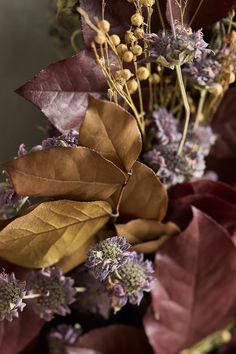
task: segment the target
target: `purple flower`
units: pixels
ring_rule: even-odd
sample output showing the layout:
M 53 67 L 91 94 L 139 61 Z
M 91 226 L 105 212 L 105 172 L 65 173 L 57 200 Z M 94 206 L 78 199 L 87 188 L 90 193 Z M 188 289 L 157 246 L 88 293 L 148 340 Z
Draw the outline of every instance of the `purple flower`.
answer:
M 190 128 L 188 132 L 187 137 L 188 142 L 193 144 L 197 146 L 199 152 L 200 151 L 206 157 L 209 153 L 211 148 L 215 143 L 217 137 L 216 136 L 213 132 L 210 126 L 207 126 L 199 125 L 195 128 L 191 125 Z
M 15 215 L 20 207 L 23 205 L 23 201 L 27 199 L 28 198 L 23 198 L 18 195 L 17 194 L 14 189 L 9 183 L 5 182 L 6 183 L 0 183 L 0 219 L 6 219 L 11 217 Z
M 183 182 L 202 177 L 204 173 L 205 167 L 205 163 L 204 156 L 198 149 L 198 147 L 186 142 L 181 155 L 177 155 L 178 148 L 178 144 L 175 143 L 164 146 L 156 146 L 151 150 L 143 155 L 144 161 L 153 168 L 157 175 L 164 184 L 169 187 L 178 183 L 183 183 Z
M 126 263 L 130 253 L 126 251 L 132 246 L 126 241 L 125 237 L 121 237 L 115 236 L 117 237 L 112 237 L 105 240 L 94 246 L 90 251 L 87 258 L 86 266 L 91 269 L 92 272 L 95 277 L 100 280 L 104 280 L 109 274 L 119 268 L 122 264 Z
M 152 113 L 151 122 L 151 126 L 150 133 L 153 137 L 154 142 L 159 145 L 165 145 L 178 141 L 180 141 L 181 137 L 181 135 L 178 131 L 178 123 L 177 121 L 172 114 L 167 111 L 166 109 L 167 108 L 162 108 L 162 107 Z
M 213 57 L 209 55 L 203 55 L 200 60 L 192 62 L 187 63 L 187 64 L 183 71 L 186 73 L 189 79 L 192 83 L 200 88 L 206 88 L 206 89 L 216 82 L 216 79 L 220 72 L 221 66 L 219 62 L 216 57 Z
M 121 266 L 114 272 L 110 275 L 107 281 L 107 285 L 110 291 L 112 298 L 113 308 L 117 311 L 122 307 L 128 302 L 135 305 L 140 305 L 142 299 L 145 292 L 150 292 L 151 290 L 152 281 L 154 280 L 152 262 L 148 261 L 149 260 L 144 261 L 142 254 L 138 254 L 135 252 L 130 252 L 130 256 L 127 262 Z
M 0 320 L 5 320 L 12 321 L 14 317 L 18 317 L 18 311 L 23 311 L 23 308 L 27 305 L 23 301 L 25 294 L 25 283 L 20 281 L 16 280 L 14 273 L 7 274 L 3 271 L 0 275 Z
M 189 28 L 179 25 L 175 25 L 176 36 L 170 31 L 160 31 L 156 34 L 154 33 L 145 35 L 145 38 L 148 45 L 148 50 L 150 53 L 150 57 L 146 59 L 149 62 L 155 62 L 172 69 L 177 65 L 182 65 L 187 62 L 191 61 L 195 59 L 200 59 L 203 53 L 207 53 L 212 52 L 207 48 L 208 44 L 203 40 L 203 34 L 201 30 L 194 32 Z
M 49 343 L 49 350 L 50 354 L 60 354 L 67 353 L 66 349 L 66 346 L 72 345 L 78 341 L 81 334 L 82 334 L 82 330 L 80 326 L 80 325 L 71 326 L 71 325 L 64 324 L 60 324 L 54 329 L 50 332 L 48 337 Z
M 32 148 L 29 152 L 26 149 L 24 144 L 19 145 L 18 156 L 20 157 L 25 155 L 28 153 L 38 151 L 46 150 L 51 148 L 60 147 L 77 147 L 78 145 L 78 137 L 79 133 L 75 130 L 72 130 L 65 134 L 55 137 L 51 137 L 46 139 L 42 141 L 41 145 L 37 145 Z
M 38 296 L 32 299 L 34 311 L 42 318 L 47 321 L 50 321 L 54 316 L 56 314 L 63 316 L 71 312 L 68 305 L 72 304 L 75 300 L 76 289 L 73 287 L 74 281 L 72 278 L 64 276 L 59 268 L 47 268 L 37 272 L 33 272 L 29 280 L 30 295 Z

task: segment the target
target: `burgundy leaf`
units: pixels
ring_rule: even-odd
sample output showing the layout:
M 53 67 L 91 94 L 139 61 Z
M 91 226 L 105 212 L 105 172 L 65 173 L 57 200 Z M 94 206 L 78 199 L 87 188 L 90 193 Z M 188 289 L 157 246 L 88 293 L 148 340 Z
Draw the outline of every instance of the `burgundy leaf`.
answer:
M 95 62 L 93 54 L 88 51 L 84 50 L 72 57 L 50 65 L 44 69 L 31 80 L 15 91 L 38 107 L 58 130 L 63 133 L 73 128 L 78 130 L 84 116 L 87 106 L 88 93 L 98 98 L 107 90 L 107 82 L 99 66 Z
M 225 327 L 235 318 L 236 312 L 235 300 L 236 290 L 236 250 L 227 233 L 223 228 L 205 214 L 194 208 L 193 213 L 193 218 L 187 229 L 164 245 L 156 255 L 155 263 L 157 279 L 152 291 L 152 305 L 144 320 L 145 329 L 155 353 L 160 354 L 177 354 L 182 350 L 191 346 L 212 333 Z
M 78 354 L 82 354 L 81 348 L 93 349 L 92 354 L 99 352 L 103 354 L 151 354 L 152 352 L 144 332 L 142 329 L 136 328 L 131 326 L 123 325 L 110 325 L 110 326 L 97 329 L 91 331 L 81 337 L 76 346 L 77 350 L 73 347 L 69 348 L 69 353 Z
M 227 230 L 235 243 L 236 245 L 236 190 L 222 183 L 204 180 L 195 182 L 177 185 L 169 190 L 169 207 L 167 219 L 176 222 L 183 230 L 190 221 L 192 217 L 192 213 L 191 206 L 194 206 L 210 216 Z
M 198 29 L 202 27 L 208 26 L 216 22 L 222 18 L 226 16 L 235 3 L 235 0 L 204 0 L 199 8 L 200 1 L 192 0 L 188 0 L 184 16 L 184 21 L 187 25 L 191 23 L 193 27 Z M 174 20 L 181 21 L 181 15 L 176 0 L 170 0 L 172 7 L 173 14 Z M 170 13 L 168 5 L 167 7 L 166 16 L 170 24 Z

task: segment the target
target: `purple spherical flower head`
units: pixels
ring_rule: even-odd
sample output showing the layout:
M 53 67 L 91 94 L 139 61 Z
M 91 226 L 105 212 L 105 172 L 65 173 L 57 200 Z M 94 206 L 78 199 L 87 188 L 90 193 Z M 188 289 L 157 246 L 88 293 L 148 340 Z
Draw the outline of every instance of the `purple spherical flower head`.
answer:
M 154 33 L 146 35 L 145 38 L 148 45 L 148 50 L 150 53 L 150 57 L 144 60 L 147 62 L 155 62 L 172 69 L 177 65 L 182 65 L 186 63 L 195 59 L 199 59 L 203 53 L 207 53 L 212 52 L 207 48 L 208 44 L 203 40 L 203 35 L 201 30 L 194 32 L 189 28 L 176 24 L 175 27 L 175 35 L 170 31 L 160 31 L 156 34 Z
M 42 141 L 41 145 L 37 145 L 32 148 L 29 152 L 26 149 L 24 144 L 20 144 L 18 151 L 18 156 L 20 157 L 25 155 L 29 153 L 30 152 L 34 152 L 38 151 L 47 150 L 51 148 L 62 147 L 77 147 L 78 145 L 78 137 L 79 133 L 75 130 L 72 129 L 67 133 L 59 136 L 53 137 L 48 138 Z
M 100 242 L 92 248 L 89 252 L 86 263 L 86 267 L 90 268 L 96 278 L 102 281 L 112 272 L 119 268 L 122 265 L 127 262 L 130 252 L 127 252 L 131 245 L 127 241 L 125 237 L 115 236 L 117 237 L 112 237 Z
M 155 146 L 152 150 L 148 152 L 143 155 L 144 161 L 153 168 L 157 175 L 164 184 L 168 187 L 176 184 L 185 182 L 202 177 L 204 173 L 205 169 L 205 164 L 204 155 L 199 151 L 197 146 L 186 142 L 181 155 L 177 155 L 178 148 L 178 144 L 171 144 L 164 146 Z
M 190 128 L 187 135 L 187 140 L 190 144 L 190 142 L 198 147 L 198 151 L 200 151 L 205 157 L 209 154 L 211 147 L 215 144 L 217 136 L 213 133 L 212 128 L 209 126 L 198 125 L 197 127 L 190 126 Z
M 3 271 L 0 275 L 0 320 L 5 320 L 12 321 L 13 317 L 18 317 L 18 311 L 23 311 L 23 308 L 27 305 L 23 301 L 25 294 L 26 294 L 25 289 L 25 283 L 20 281 L 16 280 L 14 273 L 7 274 Z
M 181 137 L 181 135 L 178 131 L 178 123 L 174 116 L 168 112 L 165 108 L 160 107 L 157 111 L 153 111 L 151 121 L 151 130 L 150 132 L 153 137 L 155 142 L 159 145 L 166 145 L 173 142 L 180 141 Z
M 30 294 L 39 296 L 33 299 L 33 306 L 34 310 L 39 316 L 49 322 L 54 316 L 56 314 L 63 316 L 71 312 L 68 305 L 72 304 L 75 300 L 76 289 L 73 287 L 74 281 L 72 278 L 64 276 L 59 268 L 46 268 L 42 270 L 37 272 L 33 272 L 29 280 L 28 286 L 30 290 Z
M 82 330 L 80 325 L 76 325 L 74 326 L 66 324 L 61 324 L 59 325 L 49 333 L 49 337 L 50 339 L 54 339 L 61 342 L 61 343 L 69 345 L 73 344 L 77 342 L 82 333 Z
M 143 259 L 143 254 L 138 254 L 135 252 L 130 252 L 130 256 L 127 262 L 120 267 L 113 273 L 109 276 L 108 283 L 108 287 L 110 290 L 114 309 L 118 310 L 122 307 L 128 302 L 135 305 L 140 305 L 142 299 L 145 292 L 151 292 L 152 281 L 154 280 L 152 262 Z

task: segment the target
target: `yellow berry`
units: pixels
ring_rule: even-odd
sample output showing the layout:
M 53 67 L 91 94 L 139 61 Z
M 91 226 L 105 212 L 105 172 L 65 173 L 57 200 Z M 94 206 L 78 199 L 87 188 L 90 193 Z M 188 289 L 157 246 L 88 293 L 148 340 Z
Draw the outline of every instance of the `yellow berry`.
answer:
M 140 4 L 147 7 L 152 7 L 154 5 L 155 1 L 156 0 L 139 0 Z
M 97 25 L 98 28 L 105 33 L 109 32 L 110 28 L 110 23 L 106 20 L 102 20 L 98 22 Z
M 150 74 L 149 70 L 146 67 L 142 66 L 138 68 L 137 72 L 137 76 L 139 80 L 144 81 L 142 80 L 147 80 Z
M 101 45 L 105 43 L 106 38 L 104 34 L 101 32 L 102 33 L 98 33 L 95 37 L 94 40 L 96 43 Z
M 135 14 L 131 16 L 131 21 L 132 25 L 140 27 L 138 26 L 140 26 L 144 23 L 143 22 L 144 19 L 142 15 L 138 13 L 135 13 Z
M 130 93 L 132 94 L 136 92 L 138 88 L 138 84 L 136 80 L 135 79 L 131 79 L 131 80 L 127 82 L 127 86 Z
M 110 39 L 113 45 L 118 46 L 120 43 L 120 37 L 117 35 L 114 34 L 110 36 Z
M 137 40 L 136 37 L 135 37 L 133 32 L 129 30 L 130 31 L 126 31 L 125 36 L 125 42 L 128 44 L 132 43 Z
M 151 77 L 151 80 L 153 84 L 159 84 L 160 82 L 160 77 L 157 73 L 153 73 Z
M 138 39 L 142 39 L 144 37 L 144 33 L 145 33 L 143 29 L 139 28 L 136 28 L 134 32 L 135 37 Z
M 136 56 L 140 56 L 142 54 L 143 50 L 141 46 L 136 44 L 137 45 L 134 45 L 131 49 L 132 53 Z
M 209 92 L 213 94 L 215 96 L 219 96 L 223 93 L 223 89 L 222 85 L 218 83 L 216 83 L 212 84 L 209 88 Z
M 133 75 L 129 69 L 124 69 L 122 70 L 121 71 L 121 75 L 127 82 Z
M 123 61 L 128 63 L 132 61 L 134 57 L 133 53 L 131 51 L 127 50 L 123 55 L 122 60 L 123 58 Z
M 119 56 L 122 56 L 128 49 L 128 47 L 124 44 L 119 44 L 116 49 L 117 49 L 117 52 Z

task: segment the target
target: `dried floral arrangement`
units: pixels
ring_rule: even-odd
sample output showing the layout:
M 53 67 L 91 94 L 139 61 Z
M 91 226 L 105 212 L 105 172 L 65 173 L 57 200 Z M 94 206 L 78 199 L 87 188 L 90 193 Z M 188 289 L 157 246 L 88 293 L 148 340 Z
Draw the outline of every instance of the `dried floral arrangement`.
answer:
M 22 143 L 15 158 L 3 164 L 5 182 L 0 184 L 0 256 L 2 270 L 0 276 L 0 354 L 177 354 L 236 353 L 236 190 L 236 133 L 235 114 L 236 26 L 233 0 L 79 0 L 57 0 L 54 4 L 56 11 L 54 30 L 64 43 L 70 42 L 76 51 L 78 41 L 83 40 L 84 48 L 73 56 L 50 65 L 21 87 L 16 92 L 37 106 L 48 120 L 49 127 L 48 134 L 39 145 L 29 148 Z

